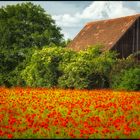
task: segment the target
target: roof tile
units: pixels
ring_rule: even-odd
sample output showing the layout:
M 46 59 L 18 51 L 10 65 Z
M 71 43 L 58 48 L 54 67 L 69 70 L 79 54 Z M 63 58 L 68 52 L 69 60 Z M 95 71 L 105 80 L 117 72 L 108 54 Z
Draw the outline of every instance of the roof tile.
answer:
M 96 21 L 87 23 L 85 26 L 78 34 L 68 46 L 68 48 L 70 48 L 76 51 L 83 50 L 84 50 L 89 46 L 87 45 L 92 45 L 99 44 L 99 43 L 105 46 L 103 49 L 104 50 L 108 50 L 112 48 L 121 37 L 128 29 L 136 20 L 140 15 L 140 14 L 135 14 L 137 15 L 128 16 L 114 19 L 104 20 Z

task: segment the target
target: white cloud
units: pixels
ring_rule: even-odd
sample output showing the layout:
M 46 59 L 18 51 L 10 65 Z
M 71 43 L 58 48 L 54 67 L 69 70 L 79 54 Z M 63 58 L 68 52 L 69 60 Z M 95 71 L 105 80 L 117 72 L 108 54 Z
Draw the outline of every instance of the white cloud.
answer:
M 84 11 L 80 13 L 76 13 L 75 15 L 66 14 L 62 15 L 58 15 L 54 16 L 53 17 L 60 26 L 68 26 L 66 27 L 73 26 L 77 26 L 76 23 L 80 23 L 81 20 L 94 20 L 98 19 L 113 18 L 124 16 L 131 15 L 137 13 L 136 10 L 124 6 L 123 2 L 118 1 L 114 2 L 104 1 L 98 1 L 94 2 L 83 10 Z
M 80 21 L 78 20 L 80 19 L 76 18 L 76 14 L 73 18 L 70 14 L 63 14 L 65 15 L 60 15 L 54 16 L 56 15 L 52 16 L 56 21 L 57 24 L 61 26 L 69 27 L 73 27 L 78 26 L 76 24 Z
M 85 9 L 84 10 L 82 14 L 81 13 L 81 18 L 97 19 L 108 18 L 113 18 L 129 15 L 135 14 L 136 12 L 136 11 L 130 8 L 124 6 L 123 2 L 119 1 L 120 2 L 116 1 L 116 2 L 111 1 L 113 2 L 101 1 L 95 1 L 97 2 L 93 2 L 90 6 Z
M 80 12 L 75 13 L 75 15 L 68 14 L 60 15 L 56 15 L 52 17 L 56 20 L 56 22 L 63 30 L 63 27 L 67 28 L 72 27 L 81 27 L 81 28 L 88 22 L 96 20 L 104 19 L 115 18 L 130 15 L 135 14 L 137 13 L 136 9 L 131 8 L 127 6 L 125 6 L 125 2 L 119 1 L 114 1 L 116 2 L 110 1 L 97 1 L 93 2 L 80 13 Z

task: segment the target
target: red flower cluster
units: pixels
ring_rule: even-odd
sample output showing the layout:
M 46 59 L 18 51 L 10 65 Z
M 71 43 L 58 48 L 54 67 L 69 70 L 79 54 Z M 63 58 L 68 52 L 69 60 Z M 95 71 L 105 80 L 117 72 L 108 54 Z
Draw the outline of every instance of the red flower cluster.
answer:
M 8 89 L 0 86 L 0 138 L 10 138 L 8 139 L 17 138 L 87 138 L 140 138 L 140 92 L 128 92 L 122 91 L 122 92 L 107 90 L 67 90 L 57 89 L 35 88 L 20 88 L 20 87 Z

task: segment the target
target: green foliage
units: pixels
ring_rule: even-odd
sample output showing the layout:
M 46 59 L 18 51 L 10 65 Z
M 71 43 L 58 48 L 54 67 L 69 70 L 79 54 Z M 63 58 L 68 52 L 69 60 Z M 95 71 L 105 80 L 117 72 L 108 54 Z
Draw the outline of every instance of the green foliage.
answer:
M 52 87 L 57 86 L 58 78 L 62 73 L 61 74 L 62 65 L 59 66 L 60 61 L 66 62 L 69 61 L 70 53 L 72 53 L 72 51 L 67 50 L 63 48 L 54 46 L 55 47 L 50 47 L 46 46 L 41 50 L 36 50 L 33 54 L 31 58 L 31 60 L 24 70 L 21 72 L 21 76 L 24 80 L 26 82 L 27 86 L 40 87 Z
M 115 53 L 113 52 L 107 52 L 101 53 L 100 48 L 100 46 L 95 46 L 91 47 L 85 51 L 75 52 L 64 48 L 53 46 L 49 47 L 47 46 L 40 50 L 36 50 L 31 57 L 30 61 L 26 67 L 21 73 L 21 77 L 25 82 L 27 86 L 40 87 L 51 87 L 72 88 L 78 88 L 80 89 L 85 88 L 92 89 L 90 88 L 105 87 L 109 85 L 107 85 L 108 77 L 108 71 L 110 71 L 112 65 L 115 61 Z
M 134 90 L 132 91 L 136 90 L 140 90 L 140 67 L 135 67 L 137 68 L 131 68 L 127 70 L 123 70 L 125 71 L 121 72 L 120 77 L 120 81 L 118 85 L 116 87 L 117 89 L 126 90 Z
M 65 64 L 63 71 L 63 75 L 59 78 L 58 83 L 60 87 L 67 88 L 78 88 L 80 89 L 85 88 L 92 89 L 90 88 L 106 87 L 108 83 L 107 82 L 108 76 L 109 70 L 110 72 L 111 67 L 115 61 L 116 56 L 114 52 L 107 52 L 101 53 L 101 49 L 100 51 L 101 46 L 95 46 L 87 48 L 87 51 L 81 51 L 76 54 L 78 55 L 74 55 L 76 56 L 72 58 L 70 62 Z
M 125 71 L 126 71 L 132 68 L 133 69 L 139 66 L 139 63 L 135 60 L 133 56 L 132 55 L 130 56 L 125 59 L 118 59 L 115 64 L 114 64 L 110 73 L 109 78 L 110 87 L 114 89 L 118 89 L 118 87 L 122 80 L 122 78 L 124 75 Z M 135 79 L 130 79 L 133 80 Z
M 31 48 L 30 51 L 28 51 L 27 55 L 24 60 L 15 67 L 15 69 L 11 70 L 13 69 L 9 69 L 7 72 L 7 69 L 1 65 L 0 68 L 1 66 L 0 73 L 0 85 L 3 85 L 8 87 L 15 86 L 24 86 L 25 84 L 20 75 L 21 72 L 26 66 L 29 62 L 32 54 L 34 52 L 35 48 Z
M 63 74 L 64 73 L 59 79 L 58 82 L 60 87 L 67 88 L 87 88 L 89 83 L 88 76 L 90 75 L 91 71 L 91 67 L 92 67 L 91 63 L 87 62 L 89 61 L 83 60 L 76 60 L 75 58 L 75 62 L 71 62 L 66 64 L 63 70 Z
M 26 47 L 38 46 L 42 46 L 47 45 L 52 42 L 57 45 L 60 45 L 60 43 L 62 40 L 62 35 L 60 32 L 60 28 L 55 25 L 55 21 L 53 20 L 49 14 L 45 13 L 45 10 L 39 6 L 35 5 L 30 2 L 26 3 L 23 3 L 15 5 L 9 5 L 6 7 L 4 7 L 0 8 L 0 17 L 1 24 L 0 28 L 2 33 L 5 33 L 2 36 L 2 42 L 0 42 L 4 45 L 7 45 L 9 48 L 12 45 L 17 45 L 17 47 L 19 46 L 23 48 Z
M 23 3 L 15 5 L 9 5 L 5 7 L 1 7 L 0 10 L 0 74 L 0 84 L 13 85 L 14 85 L 13 78 L 12 76 L 16 74 L 18 68 L 15 67 L 20 67 L 21 63 L 25 60 L 28 55 L 30 55 L 31 48 L 35 47 L 40 49 L 45 45 L 49 45 L 53 43 L 57 45 L 61 45 L 63 42 L 63 36 L 60 32 L 60 28 L 55 25 L 55 21 L 51 18 L 51 16 L 46 13 L 44 9 L 43 9 L 39 6 L 35 5 L 30 2 L 26 3 Z

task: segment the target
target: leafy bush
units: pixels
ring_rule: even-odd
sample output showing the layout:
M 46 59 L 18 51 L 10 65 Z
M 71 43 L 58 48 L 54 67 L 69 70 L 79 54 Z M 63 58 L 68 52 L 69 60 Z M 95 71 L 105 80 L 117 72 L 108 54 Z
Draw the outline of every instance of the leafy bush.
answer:
M 66 64 L 63 68 L 63 75 L 60 77 L 59 78 L 58 83 L 60 87 L 67 88 L 79 88 L 77 89 L 87 88 L 89 89 L 103 87 L 108 87 L 108 74 L 110 70 L 112 65 L 115 61 L 116 56 L 114 52 L 107 52 L 101 53 L 100 46 L 99 46 L 88 47 L 87 51 L 81 51 L 77 53 L 76 58 L 75 56 L 72 60 L 71 58 L 71 62 L 67 63 Z
M 21 72 L 21 76 L 25 81 L 27 86 L 40 87 L 52 87 L 57 86 L 58 78 L 58 77 L 62 75 L 61 68 L 60 66 L 59 68 L 59 62 L 62 61 L 67 62 L 73 53 L 72 51 L 64 49 L 64 48 L 54 46 L 53 48 L 52 46 L 50 47 L 47 46 L 41 50 L 36 50 L 33 54 L 31 58 L 31 60 L 24 70 Z
M 89 76 L 91 75 L 91 71 L 93 68 L 92 63 L 89 62 L 85 60 L 76 60 L 75 58 L 75 62 L 68 63 L 63 70 L 64 74 L 59 78 L 58 83 L 60 87 L 67 88 L 87 88 L 89 84 Z
M 140 90 L 140 67 L 135 67 L 137 68 L 131 68 L 127 70 L 123 70 L 125 71 L 121 72 L 120 77 L 120 83 L 115 87 L 118 89 L 119 89 L 123 90 L 121 89 L 126 90 Z
M 125 59 L 118 59 L 115 64 L 114 64 L 110 73 L 109 78 L 110 87 L 114 89 L 117 89 L 118 87 L 118 86 L 122 80 L 122 76 L 124 75 L 124 71 L 126 71 L 130 69 L 131 68 L 133 69 L 139 66 L 138 62 L 134 59 L 132 55 L 130 56 Z

